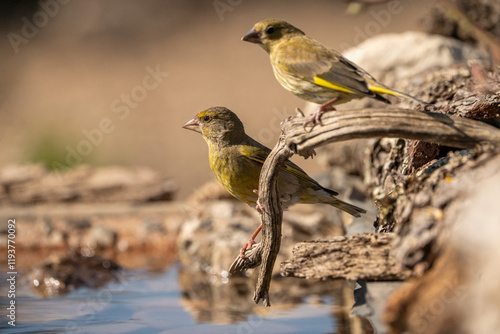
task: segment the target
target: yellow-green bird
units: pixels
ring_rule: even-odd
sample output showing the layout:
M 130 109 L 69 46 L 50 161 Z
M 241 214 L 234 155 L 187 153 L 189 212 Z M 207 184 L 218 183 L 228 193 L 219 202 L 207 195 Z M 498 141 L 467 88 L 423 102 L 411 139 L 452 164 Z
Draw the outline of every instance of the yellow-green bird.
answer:
M 304 32 L 283 20 L 273 19 L 268 19 L 256 23 L 252 29 L 241 38 L 245 41 L 258 44 L 269 54 L 275 77 L 284 88 L 302 99 L 319 104 L 320 108 L 307 123 L 320 122 L 321 115 L 326 111 L 334 110 L 333 105 L 364 97 L 369 97 L 388 103 L 391 103 L 380 94 L 386 94 L 410 99 L 422 104 L 428 104 L 411 96 L 392 89 L 379 82 L 364 70 L 344 57 L 338 52 L 325 46 L 319 42 L 307 36 Z
M 259 177 L 263 164 L 271 150 L 246 134 L 242 123 L 235 113 L 224 107 L 213 107 L 199 113 L 191 120 L 184 124 L 183 128 L 201 133 L 208 145 L 209 151 L 209 161 L 212 172 L 228 192 L 238 199 L 260 210 L 257 191 L 259 184 Z M 332 205 L 358 218 L 365 210 L 340 200 L 335 197 L 338 193 L 323 186 L 307 175 L 299 166 L 287 160 L 278 177 L 278 186 L 283 208 L 299 203 L 311 204 L 322 203 Z M 260 226 L 241 250 L 240 254 L 243 258 L 247 248 L 252 246 L 262 226 Z

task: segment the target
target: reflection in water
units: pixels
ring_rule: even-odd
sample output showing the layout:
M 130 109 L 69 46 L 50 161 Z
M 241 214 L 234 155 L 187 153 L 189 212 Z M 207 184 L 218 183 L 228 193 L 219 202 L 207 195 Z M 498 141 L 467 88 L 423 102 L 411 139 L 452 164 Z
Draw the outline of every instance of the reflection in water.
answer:
M 351 316 L 351 310 L 354 303 L 352 284 L 341 280 L 330 281 L 312 280 L 306 280 L 277 276 L 273 278 L 271 292 L 272 308 L 266 308 L 255 304 L 252 300 L 258 272 L 254 271 L 247 276 L 231 276 L 227 280 L 225 274 L 219 275 L 208 270 L 191 271 L 185 268 L 179 268 L 179 282 L 181 293 L 181 303 L 193 316 L 199 322 L 206 322 L 218 324 L 234 324 L 252 320 L 253 315 L 268 317 L 276 316 L 276 311 L 293 316 L 296 321 L 307 320 L 311 314 L 300 312 L 304 305 L 320 310 L 327 308 L 329 316 L 335 320 L 336 326 L 331 326 L 335 333 L 371 333 L 374 331 L 367 320 Z
M 112 260 L 103 258 L 96 255 L 89 256 L 78 251 L 72 251 L 68 255 L 56 256 L 52 256 L 44 263 L 34 269 L 27 276 L 33 287 L 42 297 L 50 297 L 64 295 L 77 288 L 86 287 L 92 288 L 102 286 L 111 281 L 118 279 L 118 272 L 121 268 Z
M 191 333 L 371 333 L 361 320 L 350 315 L 353 303 L 351 284 L 341 281 L 317 281 L 292 278 L 274 277 L 270 287 L 272 307 L 268 308 L 255 304 L 252 299 L 258 271 L 251 272 L 248 276 L 229 276 L 225 273 L 220 274 L 207 266 L 195 271 L 173 263 L 176 254 L 172 252 L 136 252 L 125 254 L 99 253 L 100 257 L 92 257 L 91 266 L 79 267 L 85 269 L 84 278 L 98 277 L 106 258 L 114 260 L 126 269 L 115 272 L 115 279 L 101 286 L 101 280 L 96 280 L 99 284 L 87 284 L 95 288 L 82 287 L 71 291 L 65 295 L 54 295 L 50 298 L 33 288 L 30 266 L 42 263 L 48 257 L 57 258 L 47 267 L 64 272 L 68 268 L 76 268 L 67 262 L 68 255 L 57 257 L 43 252 L 23 253 L 22 258 L 24 267 L 20 271 L 16 295 L 17 314 L 16 327 L 8 326 L 4 321 L 0 325 L 0 332 L 25 333 L 60 332 L 79 333 L 182 333 L 187 331 Z M 8 302 L 4 284 L 0 286 L 0 306 Z M 0 315 L 5 318 L 5 308 L 1 307 Z M 0 273 L 8 272 L 3 263 Z M 140 267 L 149 269 L 131 269 Z
M 158 270 L 159 262 L 151 270 L 138 269 L 121 271 L 119 279 L 95 289 L 83 288 L 72 291 L 66 295 L 52 298 L 40 298 L 31 287 L 26 275 L 20 277 L 16 302 L 18 306 L 17 325 L 13 328 L 2 322 L 0 330 L 15 333 L 67 332 L 72 333 L 232 333 L 367 333 L 366 325 L 357 318 L 350 316 L 353 301 L 351 284 L 341 281 L 314 281 L 291 278 L 275 277 L 271 285 L 272 308 L 254 304 L 252 298 L 258 272 L 254 272 L 248 276 L 226 277 L 207 270 L 191 271 L 178 265 L 169 266 L 163 270 Z M 3 306 L 7 300 L 5 291 L 1 291 L 0 302 Z M 148 254 L 142 253 L 143 260 L 147 261 Z

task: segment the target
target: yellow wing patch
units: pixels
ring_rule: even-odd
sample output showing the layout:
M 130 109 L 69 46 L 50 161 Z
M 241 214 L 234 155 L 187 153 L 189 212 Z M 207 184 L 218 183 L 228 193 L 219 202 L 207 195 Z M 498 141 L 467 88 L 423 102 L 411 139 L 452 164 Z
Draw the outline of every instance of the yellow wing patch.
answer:
M 265 160 L 269 154 L 269 152 L 267 152 L 258 148 L 251 146 L 245 145 L 240 147 L 240 152 L 245 156 L 253 160 L 262 164 L 263 164 Z
M 315 84 L 325 87 L 330 88 L 334 90 L 340 91 L 352 94 L 352 93 L 356 93 L 355 92 L 347 88 L 337 85 L 331 83 L 325 80 L 318 77 L 314 77 L 313 79 Z
M 371 92 L 377 93 L 381 93 L 395 96 L 402 97 L 406 97 L 406 95 L 393 91 L 387 88 L 376 86 L 370 86 L 369 88 Z

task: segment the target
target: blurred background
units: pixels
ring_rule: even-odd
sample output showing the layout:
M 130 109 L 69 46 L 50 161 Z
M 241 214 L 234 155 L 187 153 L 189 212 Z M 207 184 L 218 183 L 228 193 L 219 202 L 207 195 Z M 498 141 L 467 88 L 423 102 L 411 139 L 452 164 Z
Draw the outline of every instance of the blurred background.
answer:
M 434 1 L 391 1 L 372 6 L 356 15 L 347 14 L 348 3 L 341 1 L 186 1 L 57 1 L 3 1 L 0 5 L 0 23 L 3 37 L 0 42 L 0 165 L 42 161 L 51 168 L 70 169 L 80 164 L 147 166 L 174 180 L 178 187 L 177 198 L 185 198 L 200 184 L 212 178 L 208 163 L 207 148 L 202 138 L 180 127 L 198 112 L 210 106 L 223 105 L 235 111 L 245 124 L 248 133 L 266 145 L 273 147 L 279 134 L 279 121 L 295 113 L 295 108 L 303 106 L 303 102 L 283 89 L 274 78 L 267 54 L 257 46 L 240 41 L 241 37 L 259 20 L 272 17 L 287 20 L 326 45 L 341 51 L 377 34 L 419 29 L 419 19 Z M 298 161 L 310 174 L 319 173 L 321 168 L 313 161 Z
M 259 47 L 240 39 L 259 20 L 272 17 L 287 20 L 324 44 L 344 53 L 348 48 L 350 57 L 388 84 L 409 93 L 437 94 L 440 105 L 463 104 L 463 82 L 475 81 L 466 64 L 469 59 L 487 59 L 480 53 L 484 41 L 496 41 L 479 29 L 472 33 L 441 12 L 454 1 L 412 0 L 361 0 L 273 1 L 213 0 L 207 1 L 133 0 L 85 1 L 0 1 L 0 249 L 7 248 L 7 220 L 16 219 L 16 252 L 18 325 L 15 329 L 1 321 L 0 328 L 19 333 L 69 331 L 100 333 L 156 333 L 160 332 L 221 333 L 371 333 L 381 328 L 380 316 L 386 309 L 386 298 L 401 282 L 382 282 L 360 306 L 354 299 L 354 283 L 342 280 L 320 281 L 281 276 L 278 263 L 291 259 L 292 248 L 300 242 L 374 231 L 377 213 L 383 212 L 369 195 L 363 159 L 366 143 L 351 141 L 323 148 L 316 159 L 291 158 L 322 184 L 340 192 L 340 198 L 369 210 L 367 214 L 356 220 L 339 210 L 321 205 L 298 205 L 284 213 L 282 242 L 271 286 L 272 309 L 252 302 L 258 271 L 230 276 L 227 269 L 259 222 L 257 211 L 231 198 L 214 180 L 209 167 L 206 144 L 199 134 L 182 129 L 182 125 L 208 106 L 225 106 L 238 113 L 249 135 L 273 148 L 280 134 L 280 122 L 305 105 L 303 101 L 284 90 L 274 78 L 267 54 Z M 481 28 L 499 37 L 497 0 L 460 1 L 460 8 Z M 420 319 L 408 312 L 410 321 L 441 319 L 445 325 L 452 323 L 431 305 L 444 298 L 437 286 L 455 273 L 444 266 L 445 275 L 428 276 L 435 293 L 415 306 Z M 422 90 L 422 77 L 410 75 L 423 69 L 446 70 L 443 80 L 429 75 Z M 431 34 L 403 34 L 376 38 L 353 51 L 353 47 L 376 35 L 422 30 Z M 0 281 L 7 282 L 7 259 L 0 259 Z M 7 284 L 0 284 L 0 305 L 7 305 Z M 490 265 L 496 269 L 495 252 L 479 249 L 478 259 L 492 253 Z M 50 169 L 69 172 L 62 178 L 33 163 L 41 163 Z M 413 91 L 405 91 L 404 75 L 396 75 L 397 70 L 405 73 Z M 445 182 L 467 193 L 461 182 L 452 183 L 446 177 Z M 496 88 L 480 98 L 492 102 Z M 425 291 L 417 280 L 415 297 Z M 408 229 L 424 239 L 430 234 Z M 483 71 L 492 77 L 496 85 L 499 74 Z M 469 314 L 470 302 L 464 302 L 464 314 Z M 398 321 L 407 319 L 388 309 Z M 5 319 L 7 308 L 0 308 L 0 317 Z M 428 224 L 438 231 L 443 224 Z M 462 251 L 464 242 L 459 241 L 456 249 Z M 475 98 L 475 88 L 465 92 Z M 482 221 L 481 233 L 489 234 Z M 446 304 L 439 311 L 452 309 Z

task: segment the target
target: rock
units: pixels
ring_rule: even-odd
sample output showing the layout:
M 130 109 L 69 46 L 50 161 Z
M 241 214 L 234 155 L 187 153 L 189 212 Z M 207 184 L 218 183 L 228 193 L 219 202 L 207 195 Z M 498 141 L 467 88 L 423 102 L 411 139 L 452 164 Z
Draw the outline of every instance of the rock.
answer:
M 96 288 L 104 285 L 111 281 L 118 279 L 120 267 L 114 261 L 96 256 L 87 257 L 78 252 L 74 252 L 64 256 L 54 256 L 44 263 L 34 269 L 28 274 L 28 278 L 35 291 L 45 297 L 51 297 L 64 295 L 75 289 L 82 287 Z
M 179 256 L 182 263 L 192 268 L 210 267 L 216 273 L 227 271 L 240 249 L 259 225 L 260 219 L 256 211 L 245 204 L 235 200 L 221 200 L 198 203 L 193 209 L 192 218 L 182 224 L 178 241 Z M 283 259 L 291 253 L 291 249 L 296 242 L 343 234 L 341 210 L 319 205 L 298 205 L 285 212 L 284 216 L 282 245 L 278 261 Z
M 59 171 L 49 171 L 41 165 L 18 165 L 6 167 L 0 171 L 0 204 L 19 205 L 27 205 L 43 203 L 55 203 L 82 202 L 91 203 L 114 202 L 132 202 L 136 203 L 158 201 L 168 201 L 173 199 L 176 187 L 172 181 L 161 177 L 150 169 L 138 167 L 133 168 L 121 167 L 101 167 L 79 166 L 74 169 L 63 172 Z
M 196 205 L 196 204 L 211 200 L 218 200 L 222 199 L 227 200 L 237 200 L 233 196 L 228 193 L 218 181 L 214 180 L 213 181 L 209 181 L 204 184 L 197 189 L 188 197 L 187 202 Z
M 330 168 L 335 167 L 340 168 L 350 175 L 363 175 L 365 167 L 364 160 L 366 148 L 369 142 L 367 139 L 356 139 L 342 142 L 338 142 L 333 145 L 329 145 L 323 146 L 317 149 L 317 157 L 315 157 L 319 164 Z
M 196 268 L 203 266 L 209 266 L 219 273 L 228 268 L 238 251 L 248 239 L 253 232 L 260 224 L 257 214 L 249 207 L 244 204 L 230 200 L 223 200 L 219 201 L 209 201 L 204 203 L 200 203 L 195 207 L 193 207 L 193 217 L 182 224 L 178 238 L 178 242 L 179 258 L 183 264 Z
M 86 244 L 89 248 L 93 249 L 98 248 L 114 248 L 117 238 L 117 233 L 110 229 L 100 226 L 94 226 L 82 241 L 82 244 Z
M 457 169 L 447 173 L 449 180 L 433 186 L 436 194 L 430 201 L 429 206 L 445 205 L 439 219 L 425 228 L 413 227 L 414 223 L 423 212 L 416 210 L 413 214 L 412 224 L 404 224 L 400 230 L 401 240 L 395 247 L 402 261 L 406 261 L 415 266 L 423 261 L 427 264 L 419 277 L 410 281 L 391 297 L 385 318 L 390 325 L 393 333 L 407 332 L 414 333 L 441 333 L 445 332 L 490 333 L 496 332 L 500 325 L 497 315 L 500 311 L 500 289 L 496 278 L 500 273 L 498 267 L 498 256 L 500 252 L 497 237 L 500 232 L 498 216 L 495 214 L 500 196 L 500 157 L 498 153 L 493 156 L 476 157 L 465 162 Z M 447 200 L 441 201 L 440 196 L 446 196 Z
M 91 253 L 97 250 L 111 250 L 120 252 L 145 249 L 156 250 L 172 250 L 181 224 L 189 218 L 185 203 L 171 201 L 163 203 L 130 204 L 124 203 L 119 204 L 99 203 L 43 204 L 23 207 L 13 206 L 0 207 L 0 219 L 6 220 L 15 217 L 17 226 L 16 239 L 17 249 L 32 250 L 76 249 Z M 6 231 L 0 231 L 1 240 L 6 240 Z
M 408 85 L 421 82 L 425 79 L 421 75 L 430 70 L 444 68 L 457 63 L 466 63 L 471 60 L 479 60 L 491 64 L 491 58 L 485 53 L 468 44 L 447 37 L 419 32 L 410 31 L 402 33 L 382 34 L 366 40 L 355 47 L 346 51 L 343 55 L 367 71 L 379 81 L 390 87 L 410 94 L 418 98 L 423 97 L 419 94 L 406 91 L 406 85 L 401 85 L 401 80 L 405 79 Z

